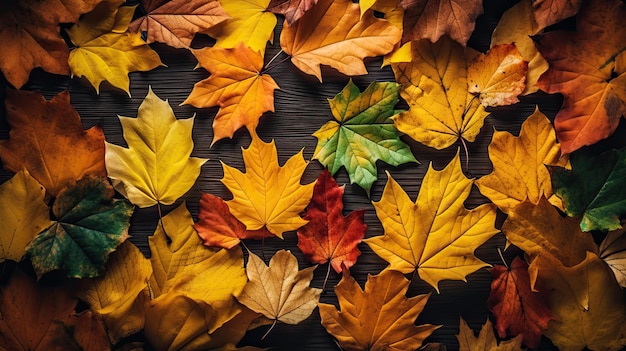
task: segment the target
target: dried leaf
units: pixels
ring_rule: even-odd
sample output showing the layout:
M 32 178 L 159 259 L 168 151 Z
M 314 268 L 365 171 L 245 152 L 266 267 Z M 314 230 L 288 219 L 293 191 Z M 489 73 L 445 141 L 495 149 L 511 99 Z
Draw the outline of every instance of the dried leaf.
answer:
M 532 5 L 533 15 L 535 20 L 540 28 L 544 28 L 557 23 L 564 19 L 574 16 L 578 11 L 583 1 L 581 0 L 533 0 Z
M 609 232 L 599 247 L 599 256 L 612 270 L 618 282 L 623 288 L 626 287 L 626 238 L 626 229 L 622 229 L 610 232 Z
M 284 15 L 287 22 L 290 25 L 297 21 L 309 10 L 316 5 L 318 0 L 270 0 L 267 10 L 274 13 Z
M 521 351 L 522 338 L 519 336 L 511 340 L 506 341 L 502 341 L 498 344 L 497 340 L 493 332 L 493 327 L 491 321 L 488 319 L 481 329 L 477 338 L 462 317 L 460 320 L 459 333 L 457 336 L 459 343 L 459 351 Z

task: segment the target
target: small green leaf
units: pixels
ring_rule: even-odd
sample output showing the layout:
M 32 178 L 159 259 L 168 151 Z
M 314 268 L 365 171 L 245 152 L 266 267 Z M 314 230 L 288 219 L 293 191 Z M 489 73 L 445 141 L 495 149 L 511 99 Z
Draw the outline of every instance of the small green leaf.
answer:
M 104 270 L 108 255 L 116 249 L 118 245 L 126 239 L 130 219 L 134 208 L 129 202 L 112 199 L 114 191 L 111 185 L 103 178 L 87 177 L 79 181 L 74 185 L 63 190 L 53 204 L 52 210 L 55 220 L 52 225 L 37 235 L 26 249 L 38 277 L 49 271 L 60 269 L 65 270 L 68 277 L 77 278 L 95 277 L 100 275 Z
M 626 188 L 623 184 L 623 180 L 626 179 L 626 149 L 608 151 L 600 155 L 580 154 L 572 154 L 571 159 L 572 170 L 557 168 L 552 168 L 552 180 L 554 192 L 563 200 L 566 213 L 572 217 L 582 217 L 580 226 L 583 231 L 599 230 L 607 231 L 621 228 L 620 219 L 626 212 Z
M 334 175 L 343 165 L 347 170 L 351 183 L 356 183 L 369 193 L 372 185 L 377 178 L 376 160 L 381 160 L 393 166 L 411 162 L 417 162 L 408 145 L 402 141 L 390 117 L 402 111 L 393 109 L 399 98 L 398 92 L 401 86 L 392 82 L 372 82 L 362 94 L 351 80 L 342 91 L 329 101 L 332 113 L 337 121 L 329 121 L 312 135 L 319 140 L 313 157 L 325 166 Z

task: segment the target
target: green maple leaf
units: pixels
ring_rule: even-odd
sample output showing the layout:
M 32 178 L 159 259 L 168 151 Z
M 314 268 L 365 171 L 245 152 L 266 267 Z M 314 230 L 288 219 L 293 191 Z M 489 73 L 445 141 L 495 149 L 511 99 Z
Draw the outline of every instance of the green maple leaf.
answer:
M 617 150 L 610 150 L 599 155 L 593 154 L 574 154 L 570 158 L 572 169 L 552 168 L 552 183 L 555 194 L 563 200 L 566 213 L 572 217 L 582 217 L 580 226 L 583 231 L 600 230 L 607 231 L 621 228 L 620 217 L 626 214 L 626 188 L 622 183 L 626 176 L 626 148 Z
M 372 82 L 362 94 L 358 88 L 351 80 L 342 91 L 329 101 L 332 113 L 336 120 L 329 121 L 313 134 L 318 140 L 317 146 L 313 157 L 325 166 L 334 175 L 343 165 L 347 170 L 351 183 L 356 183 L 369 193 L 372 185 L 377 178 L 376 160 L 381 160 L 393 166 L 411 162 L 417 162 L 408 145 L 401 140 L 398 133 L 390 117 L 402 111 L 394 110 L 394 106 L 398 102 L 400 85 L 392 82 Z
M 38 276 L 50 271 L 59 269 L 65 270 L 68 277 L 77 278 L 95 277 L 101 274 L 104 270 L 109 254 L 115 250 L 119 244 L 126 239 L 130 220 L 134 207 L 126 201 L 112 199 L 114 192 L 113 187 L 104 179 L 93 177 L 87 177 L 61 192 L 52 206 L 52 213 L 56 219 L 52 225 L 37 235 L 29 245 L 26 250 Z

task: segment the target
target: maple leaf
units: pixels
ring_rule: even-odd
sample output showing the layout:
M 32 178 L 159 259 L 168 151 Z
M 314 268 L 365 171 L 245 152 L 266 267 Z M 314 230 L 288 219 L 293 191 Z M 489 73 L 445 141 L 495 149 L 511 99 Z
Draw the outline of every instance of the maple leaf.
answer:
M 479 333 L 478 337 L 476 337 L 465 321 L 461 317 L 459 328 L 459 333 L 456 337 L 459 342 L 459 351 L 521 351 L 522 339 L 521 335 L 519 335 L 513 339 L 506 341 L 502 341 L 498 344 L 497 340 L 493 332 L 493 327 L 491 321 L 488 319 L 482 327 Z
M 527 201 L 522 202 L 510 211 L 507 218 L 502 226 L 502 231 L 510 242 L 518 247 L 532 257 L 547 255 L 552 255 L 566 266 L 570 267 L 583 260 L 587 251 L 597 252 L 597 248 L 591 235 L 581 231 L 576 220 L 569 218 L 563 218 L 558 211 L 542 196 L 537 204 Z
M 562 199 L 567 215 L 574 217 L 581 217 L 580 228 L 584 231 L 598 230 L 607 231 L 621 228 L 620 218 L 626 215 L 624 204 L 626 200 L 626 190 L 623 185 L 623 180 L 626 175 L 626 149 L 612 149 L 601 154 L 577 153 L 571 156 L 571 170 L 556 167 L 552 168 L 552 185 L 557 196 Z
M 548 326 L 549 321 L 556 318 L 550 309 L 545 295 L 537 292 L 533 292 L 530 285 L 530 280 L 527 263 L 522 259 L 516 257 L 511 264 L 510 270 L 506 266 L 497 265 L 489 269 L 493 277 L 490 294 L 486 304 L 496 319 L 496 329 L 500 338 L 522 335 L 522 343 L 535 350 L 539 345 L 542 333 Z
M 622 291 L 613 274 L 606 264 L 593 253 L 587 252 L 586 258 L 580 263 L 572 267 L 565 267 L 557 260 L 550 256 L 542 256 L 535 260 L 540 267 L 537 285 L 540 291 L 549 292 L 550 307 L 556 316 L 555 320 L 550 322 L 547 330 L 543 333 L 561 350 L 581 350 L 587 347 L 592 350 L 621 350 L 626 343 L 626 312 Z
M 145 14 L 129 24 L 129 32 L 146 32 L 146 43 L 161 42 L 176 48 L 189 48 L 196 33 L 201 32 L 230 18 L 217 0 L 198 0 L 194 1 L 182 0 L 147 0 L 142 3 Z
M 39 93 L 8 89 L 6 102 L 7 118 L 10 127 L 9 140 L 0 140 L 0 156 L 4 168 L 13 172 L 17 172 L 24 168 L 53 196 L 57 196 L 62 189 L 87 175 L 106 176 L 104 160 L 104 135 L 100 127 L 96 126 L 84 131 L 79 116 L 70 103 L 70 97 L 67 91 L 60 93 L 47 102 Z
M 583 3 L 576 24 L 576 31 L 553 31 L 540 36 L 536 45 L 540 52 L 550 64 L 549 68 L 540 78 L 537 84 L 539 88 L 549 93 L 563 93 L 563 104 L 556 116 L 554 122 L 563 153 L 568 154 L 586 145 L 591 145 L 611 135 L 615 130 L 621 118 L 626 112 L 626 72 L 616 64 L 623 53 L 626 40 L 626 29 L 623 25 L 623 20 L 626 16 L 626 8 L 621 0 L 602 0 Z
M 36 235 L 51 224 L 49 218 L 49 207 L 44 203 L 45 190 L 26 170 L 22 170 L 0 186 L 0 222 L 3 226 L 0 230 L 0 262 L 11 260 L 18 262 L 24 257 L 26 247 Z
M 299 271 L 297 258 L 287 250 L 278 250 L 271 259 L 268 266 L 255 253 L 249 252 L 246 270 L 249 280 L 241 293 L 237 298 L 242 304 L 254 311 L 262 314 L 273 321 L 270 331 L 278 321 L 289 324 L 297 324 L 308 318 L 316 307 L 322 290 L 308 287 L 313 277 L 313 272 L 317 266 L 313 266 Z
M 303 15 L 317 4 L 318 0 L 270 0 L 267 10 L 276 14 L 281 14 L 285 16 L 286 22 L 290 25 L 299 20 Z
M 273 42 L 273 32 L 277 22 L 276 16 L 273 13 L 266 11 L 269 4 L 270 0 L 230 0 L 221 2 L 222 8 L 232 17 L 225 21 L 204 31 L 203 32 L 216 39 L 215 47 L 226 48 L 234 48 L 238 46 L 242 43 L 254 51 L 258 51 L 263 55 L 268 41 Z
M 133 212 L 134 207 L 125 201 L 113 199 L 114 191 L 108 182 L 104 179 L 93 177 L 82 178 L 73 186 L 61 192 L 53 203 L 51 212 L 55 219 L 50 227 L 41 232 L 31 241 L 26 250 L 38 276 L 50 271 L 60 269 L 65 270 L 68 277 L 76 278 L 95 277 L 103 273 L 108 256 L 122 242 L 128 237 L 129 220 Z
M 246 173 L 222 163 L 224 176 L 221 180 L 233 195 L 233 199 L 227 202 L 231 213 L 240 221 L 245 224 L 247 230 L 258 230 L 264 226 L 275 235 L 282 238 L 283 232 L 297 229 L 308 222 L 298 215 L 308 204 L 312 196 L 314 182 L 306 185 L 301 185 L 300 180 L 308 163 L 303 157 L 302 150 L 297 154 L 291 157 L 283 166 L 279 165 L 276 147 L 273 141 L 267 144 L 254 135 L 248 149 L 242 149 L 243 160 L 246 169 Z
M 29 0 L 19 1 L 3 2 L 0 6 L 0 57 L 0 69 L 9 83 L 19 90 L 28 81 L 31 70 L 40 67 L 47 72 L 57 74 L 68 75 L 70 71 L 67 62 L 69 49 L 60 34 L 60 23 L 75 23 L 81 14 L 91 11 L 101 0 L 53 0 L 49 1 Z
M 313 157 L 325 166 L 333 175 L 344 165 L 352 183 L 356 183 L 369 193 L 372 185 L 377 180 L 377 172 L 376 161 L 382 160 L 393 166 L 411 162 L 417 162 L 408 145 L 401 141 L 399 134 L 394 126 L 391 118 L 400 111 L 393 109 L 399 99 L 398 92 L 400 88 L 398 84 L 390 82 L 379 83 L 373 81 L 362 94 L 356 85 L 350 80 L 343 90 L 333 98 L 329 102 L 335 121 L 329 121 L 312 135 L 319 139 Z
M 313 263 L 323 264 L 330 261 L 329 265 L 338 273 L 342 272 L 342 266 L 348 268 L 355 264 L 360 252 L 357 246 L 362 240 L 365 234 L 367 227 L 364 221 L 365 210 L 352 211 L 348 216 L 343 216 L 343 204 L 342 199 L 344 191 L 344 186 L 339 187 L 328 170 L 324 170 L 318 178 L 315 184 L 311 201 L 303 217 L 308 223 L 297 230 L 298 246 L 309 261 Z
M 235 218 L 229 211 L 229 207 L 223 199 L 217 196 L 202 192 L 200 200 L 200 208 L 198 216 L 199 220 L 193 225 L 206 246 L 212 246 L 230 249 L 239 244 L 241 240 L 248 239 L 261 240 L 274 235 L 264 227 L 260 229 L 251 231 L 246 230 L 245 225 Z
M 385 234 L 363 240 L 377 255 L 389 262 L 388 269 L 395 270 L 406 274 L 417 270 L 419 277 L 438 290 L 438 282 L 445 279 L 464 280 L 467 275 L 488 265 L 474 256 L 474 250 L 498 232 L 494 227 L 496 213 L 494 204 L 483 204 L 471 210 L 465 209 L 463 202 L 469 194 L 473 181 L 466 178 L 461 170 L 459 153 L 442 171 L 435 171 L 431 164 L 422 182 L 420 191 L 414 203 L 395 180 L 389 175 L 380 202 L 373 202 L 377 215 L 383 226 Z
M 583 1 L 581 0 L 532 0 L 532 12 L 535 20 L 540 28 L 545 28 L 559 22 L 564 19 L 574 16 L 578 11 Z
M 0 289 L 0 312 L 3 316 L 0 320 L 0 350 L 27 350 L 38 351 L 57 350 L 76 351 L 83 350 L 87 351 L 110 350 L 110 345 L 104 329 L 101 322 L 89 310 L 76 315 L 75 309 L 78 301 L 72 295 L 68 288 L 40 286 L 33 280 L 19 270 L 15 270 L 8 284 Z
M 548 63 L 538 51 L 531 37 L 539 33 L 541 29 L 535 21 L 532 12 L 532 0 L 522 0 L 505 12 L 498 23 L 492 34 L 491 41 L 491 46 L 502 44 L 514 43 L 516 47 L 519 51 L 524 61 L 528 62 L 528 66 L 526 76 L 525 88 L 522 95 L 527 95 L 535 92 L 539 89 L 536 85 L 539 78 L 548 68 Z
M 140 207 L 148 207 L 157 204 L 170 205 L 187 192 L 194 184 L 206 159 L 190 157 L 193 148 L 192 131 L 194 117 L 178 121 L 167 101 L 163 101 L 149 88 L 148 94 L 140 106 L 137 118 L 119 117 L 129 149 L 106 142 L 106 165 L 108 176 L 112 179 L 114 187 L 134 204 Z
M 328 65 L 349 76 L 368 74 L 362 59 L 369 57 L 387 54 L 393 50 L 401 35 L 401 31 L 388 21 L 376 18 L 371 10 L 360 17 L 359 5 L 349 0 L 319 0 L 316 6 L 309 10 L 293 25 L 285 24 L 281 33 L 280 44 L 285 53 L 291 56 L 291 62 L 303 72 L 315 76 L 321 83 L 322 79 L 320 64 Z
M 551 198 L 553 193 L 550 173 L 546 165 L 566 164 L 567 158 L 560 159 L 560 147 L 556 140 L 555 132 L 549 119 L 535 107 L 535 111 L 523 122 L 518 138 L 507 132 L 495 131 L 488 147 L 490 159 L 493 165 L 493 171 L 477 180 L 476 184 L 481 193 L 487 197 L 504 212 L 508 213 L 517 205 L 527 199 L 533 203 L 537 204 L 542 196 Z
M 615 231 L 609 232 L 599 247 L 599 256 L 612 270 L 620 286 L 626 287 L 626 240 L 625 229 L 621 229 Z
M 196 107 L 210 107 L 219 105 L 220 109 L 214 119 L 213 124 L 214 139 L 212 144 L 225 137 L 232 138 L 235 132 L 245 125 L 251 134 L 255 134 L 259 119 L 265 111 L 274 111 L 274 89 L 280 89 L 271 76 L 260 73 L 263 66 L 263 54 L 240 43 L 236 48 L 227 49 L 216 47 L 211 47 L 192 51 L 201 66 L 210 72 L 212 76 L 195 84 L 192 91 L 183 104 L 190 104 Z
M 130 96 L 129 88 L 130 82 L 127 74 L 132 71 L 148 71 L 163 65 L 157 53 L 150 48 L 143 40 L 140 33 L 126 33 L 136 7 L 119 6 L 124 4 L 124 0 L 102 1 L 93 11 L 81 17 L 77 24 L 66 31 L 76 48 L 70 50 L 68 62 L 73 76 L 86 77 L 98 93 L 101 82 L 107 80 L 112 86 L 122 89 Z
M 519 102 L 517 96 L 523 92 L 525 87 L 525 82 L 528 64 L 517 49 L 514 44 L 499 44 L 501 45 L 492 46 L 486 54 L 480 54 L 473 59 L 469 64 L 467 70 L 467 79 L 470 93 L 477 95 L 480 100 L 482 105 L 486 107 L 493 106 L 501 106 L 513 104 Z
M 401 273 L 386 270 L 375 276 L 368 275 L 363 291 L 347 269 L 340 282 L 334 287 L 339 303 L 339 310 L 332 304 L 319 304 L 322 325 L 337 341 L 342 350 L 413 350 L 421 346 L 424 340 L 434 331 L 440 327 L 428 324 L 416 326 L 415 321 L 425 306 L 431 294 L 419 295 L 407 298 L 406 293 L 410 283 Z
M 402 43 L 423 39 L 427 39 L 434 43 L 440 40 L 440 38 L 446 34 L 450 36 L 453 40 L 465 46 L 471 35 L 474 29 L 476 18 L 483 13 L 482 0 L 473 0 L 469 1 L 455 0 L 446 1 L 442 0 L 401 0 L 398 5 L 405 10 L 403 25 L 404 29 L 402 39 Z
M 407 102 L 410 109 L 393 117 L 394 123 L 398 130 L 405 133 L 413 139 L 425 145 L 438 149 L 443 149 L 452 145 L 460 138 L 471 142 L 475 140 L 488 114 L 475 96 L 468 91 L 467 74 L 467 59 L 475 55 L 472 49 L 466 48 L 446 37 L 442 37 L 437 43 L 433 44 L 427 39 L 411 43 L 411 62 L 396 62 L 391 64 L 397 82 L 402 85 L 401 95 Z

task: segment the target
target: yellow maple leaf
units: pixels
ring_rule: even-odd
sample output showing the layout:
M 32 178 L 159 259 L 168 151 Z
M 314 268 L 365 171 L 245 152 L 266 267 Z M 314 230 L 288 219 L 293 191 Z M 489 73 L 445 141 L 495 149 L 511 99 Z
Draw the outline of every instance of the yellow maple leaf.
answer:
M 213 124 L 214 137 L 212 144 L 223 138 L 232 138 L 235 132 L 245 125 L 251 134 L 255 134 L 259 119 L 265 111 L 274 111 L 274 90 L 279 88 L 271 76 L 260 73 L 263 66 L 263 54 L 252 49 L 241 43 L 234 48 L 228 49 L 216 47 L 210 47 L 192 51 L 201 66 L 211 73 L 210 77 L 195 84 L 193 89 L 183 104 L 189 104 L 201 108 L 219 105 L 220 109 L 214 119 Z
M 459 328 L 459 334 L 455 336 L 459 342 L 459 351 L 522 351 L 522 336 L 521 334 L 510 340 L 498 342 L 494 333 L 492 323 L 488 318 L 479 333 L 478 337 L 476 337 L 465 321 L 461 317 Z
M 283 232 L 297 229 L 308 222 L 298 215 L 310 202 L 315 182 L 303 185 L 299 182 L 308 163 L 303 157 L 303 150 L 293 156 L 281 167 L 278 162 L 277 150 L 274 141 L 266 143 L 254 135 L 248 149 L 242 149 L 243 158 L 246 174 L 223 163 L 224 176 L 221 181 L 230 191 L 233 195 L 233 199 L 227 202 L 231 213 L 245 225 L 247 230 L 257 230 L 264 226 L 275 235 L 282 238 Z
M 567 158 L 560 159 L 560 147 L 556 140 L 556 135 L 551 123 L 547 117 L 536 108 L 534 113 L 530 115 L 522 125 L 519 138 L 507 132 L 495 131 L 488 148 L 490 159 L 493 165 L 493 172 L 477 180 L 476 184 L 482 194 L 486 196 L 504 212 L 508 213 L 517 205 L 527 199 L 533 203 L 537 204 L 542 196 L 551 198 L 553 194 L 550 173 L 545 165 L 563 165 L 567 164 Z M 559 198 L 553 197 L 555 201 Z
M 337 310 L 334 305 L 319 303 L 322 324 L 331 335 L 335 337 L 343 350 L 414 350 L 420 347 L 422 343 L 432 332 L 440 327 L 428 324 L 416 326 L 415 321 L 425 306 L 431 294 L 425 294 L 406 298 L 409 282 L 400 272 L 385 270 L 379 274 L 374 276 L 368 275 L 364 291 L 348 272 L 344 272 L 341 280 L 334 289 L 338 299 L 341 311 Z
M 45 190 L 25 169 L 16 174 L 8 181 L 0 185 L 0 222 L 3 226 L 0 230 L 0 263 L 6 260 L 20 261 L 25 253 L 26 247 L 36 235 L 51 224 L 50 217 L 50 209 L 44 202 Z
M 94 10 L 81 18 L 76 25 L 70 28 L 67 32 L 72 42 L 77 47 L 70 51 L 68 62 L 73 76 L 86 77 L 98 93 L 101 81 L 107 81 L 112 85 L 125 91 L 130 95 L 129 88 L 130 83 L 128 73 L 134 71 L 148 71 L 163 65 L 157 53 L 149 47 L 141 37 L 141 33 L 128 33 L 127 30 L 134 13 L 135 7 L 119 6 L 125 2 L 121 0 L 113 0 L 100 3 Z
M 183 120 L 177 120 L 168 102 L 160 99 L 150 90 L 139 108 L 137 118 L 119 116 L 124 132 L 124 137 L 129 147 L 129 149 L 106 142 L 105 161 L 108 175 L 113 181 L 114 187 L 134 204 L 140 207 L 148 207 L 157 204 L 171 204 L 184 194 L 192 187 L 200 173 L 200 168 L 207 159 L 189 157 L 193 149 L 192 130 L 194 117 Z
M 273 32 L 277 22 L 276 16 L 272 13 L 266 10 L 271 0 L 230 0 L 221 2 L 222 7 L 232 18 L 225 21 L 204 31 L 203 32 L 216 39 L 215 46 L 223 48 L 233 48 L 242 43 L 263 55 L 268 41 L 273 41 Z
M 303 72 L 313 75 L 321 82 L 322 80 L 320 64 L 328 65 L 347 75 L 357 75 L 368 74 L 362 59 L 369 57 L 383 55 L 391 52 L 399 41 L 401 36 L 401 30 L 388 21 L 376 18 L 372 11 L 368 11 L 360 19 L 360 9 L 358 4 L 348 0 L 320 0 L 317 5 L 308 11 L 296 22 L 291 25 L 285 22 L 280 39 L 281 48 L 291 57 L 292 63 Z
M 441 171 L 434 170 L 431 164 L 422 182 L 421 189 L 414 204 L 409 197 L 395 180 L 388 174 L 389 178 L 379 202 L 373 202 L 377 215 L 383 226 L 385 233 L 381 236 L 377 236 L 364 240 L 377 255 L 389 262 L 387 269 L 395 270 L 406 274 L 416 270 L 421 279 L 437 289 L 439 281 L 446 279 L 464 280 L 467 275 L 488 265 L 474 256 L 474 250 L 498 232 L 494 227 L 496 214 L 494 204 L 484 204 L 471 210 L 466 209 L 463 203 L 469 194 L 473 182 L 465 177 L 461 169 L 458 152 L 454 159 Z

